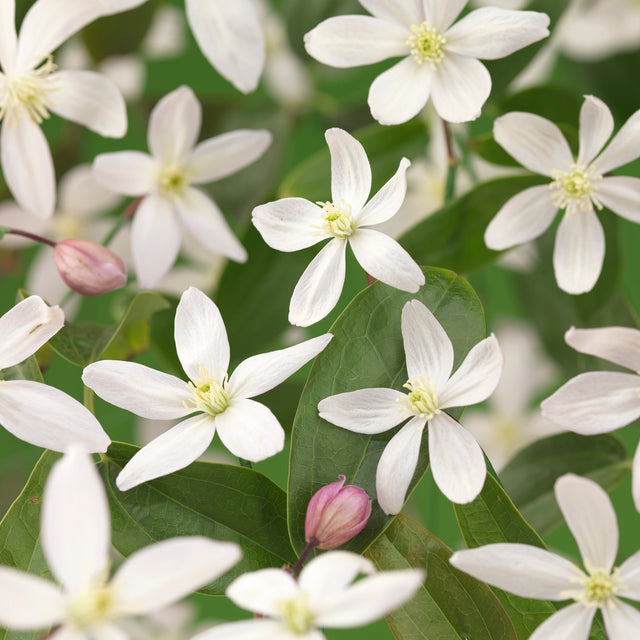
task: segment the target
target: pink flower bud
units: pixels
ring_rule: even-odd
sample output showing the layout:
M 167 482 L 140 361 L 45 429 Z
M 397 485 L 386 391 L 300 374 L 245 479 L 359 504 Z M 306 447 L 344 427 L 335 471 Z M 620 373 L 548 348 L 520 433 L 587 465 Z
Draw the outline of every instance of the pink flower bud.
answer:
M 85 296 L 96 296 L 121 287 L 126 284 L 126 268 L 122 260 L 108 248 L 93 242 L 85 240 L 65 240 L 56 244 L 54 251 L 54 258 L 59 272 L 64 281 L 72 290 Z
M 308 504 L 305 522 L 305 537 L 307 542 L 315 540 L 319 549 L 333 549 L 343 544 L 358 534 L 365 526 L 371 513 L 372 503 L 365 491 L 358 487 L 350 485 L 343 488 L 346 479 L 344 475 L 340 475 L 338 481 L 325 486 L 315 493 Z

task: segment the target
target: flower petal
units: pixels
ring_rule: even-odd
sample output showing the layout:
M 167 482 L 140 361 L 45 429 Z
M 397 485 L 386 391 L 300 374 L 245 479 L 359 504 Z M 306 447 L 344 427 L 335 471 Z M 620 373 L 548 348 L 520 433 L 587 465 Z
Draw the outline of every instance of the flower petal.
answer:
M 119 152 L 100 154 L 93 161 L 92 170 L 94 178 L 106 188 L 114 192 L 130 196 L 141 196 L 149 193 L 154 189 L 159 166 L 155 159 L 145 153 L 137 151 L 124 151 Z
M 640 330 L 628 327 L 607 327 L 588 329 L 578 329 L 571 327 L 564 335 L 566 343 L 578 352 L 598 357 L 609 361 L 636 372 L 640 372 Z M 640 387 L 640 378 L 638 382 Z
M 636 509 L 640 512 L 640 443 L 634 455 L 632 466 L 632 495 Z M 640 585 L 638 588 L 638 595 L 637 599 L 640 599 Z
M 281 616 L 279 607 L 280 603 L 295 598 L 300 592 L 298 585 L 294 577 L 282 569 L 268 568 L 240 575 L 227 589 L 226 594 L 235 605 L 261 615 L 272 616 Z
M 562 640 L 583 640 L 588 637 L 597 608 L 595 607 L 586 607 L 581 603 L 575 603 L 564 608 L 550 616 L 543 624 L 538 627 L 530 637 L 529 640 L 548 640 L 551 638 L 562 638 Z
M 13 70 L 17 51 L 17 37 L 15 25 L 15 0 L 0 0 L 0 67 L 8 74 Z
M 640 627 L 640 611 L 626 603 L 616 598 L 609 605 L 601 608 L 603 617 L 604 624 L 607 635 L 610 640 L 622 640 L 635 637 Z
M 616 168 L 624 165 L 634 160 L 640 156 L 640 109 L 633 114 L 629 118 L 618 132 L 610 143 L 594 162 L 596 170 L 599 174 L 603 175 Z
M 181 422 L 153 440 L 142 448 L 129 460 L 116 479 L 116 484 L 121 491 L 125 491 L 150 480 L 170 474 L 186 467 L 197 459 L 207 448 L 211 442 L 215 433 L 214 419 L 207 414 L 199 414 Z
M 427 21 L 439 31 L 446 31 L 462 11 L 468 0 L 449 0 L 446 2 L 441 2 L 441 0 L 422 0 L 424 14 Z
M 393 21 L 405 27 L 415 24 L 419 24 L 425 20 L 424 12 L 421 0 L 410 0 L 407 2 L 398 2 L 398 0 L 359 0 L 361 5 L 374 16 L 383 20 Z
M 627 587 L 622 594 L 626 598 L 636 600 L 640 600 L 640 551 L 638 551 L 621 564 L 619 568 L 620 572 L 620 581 Z
M 601 223 L 593 210 L 589 209 L 571 214 L 565 213 L 560 223 L 556 236 L 553 257 L 554 270 L 558 286 L 569 294 L 581 294 L 591 290 L 599 278 L 604 260 L 605 250 L 605 238 Z
M 398 169 L 395 174 L 375 195 L 364 207 L 358 214 L 355 219 L 358 226 L 379 224 L 388 220 L 397 213 L 404 201 L 407 187 L 406 172 L 411 163 L 408 159 L 402 158 Z
M 319 232 L 322 221 L 322 210 L 316 205 L 302 198 L 285 198 L 254 207 L 252 214 L 252 222 L 268 245 L 276 250 L 290 252 L 309 247 L 323 240 L 323 234 Z
M 587 95 L 581 108 L 579 133 L 580 137 L 579 152 L 577 161 L 578 165 L 589 165 L 603 147 L 613 132 L 614 124 L 613 117 L 607 105 L 599 99 L 594 96 Z
M 632 177 L 608 176 L 599 181 L 597 188 L 597 196 L 601 203 L 615 213 L 635 223 L 640 223 L 640 179 Z
M 221 413 L 216 416 L 216 427 L 221 440 L 227 449 L 237 457 L 254 462 L 258 462 L 279 453 L 284 447 L 284 431 L 277 419 L 267 407 L 253 400 L 242 398 L 233 398 L 230 405 Z
M 197 634 L 190 640 L 300 640 L 300 636 L 297 632 L 291 631 L 281 620 L 263 619 L 258 618 L 249 620 L 221 624 Z M 319 631 L 313 630 L 305 634 L 304 640 L 326 640 L 325 636 Z

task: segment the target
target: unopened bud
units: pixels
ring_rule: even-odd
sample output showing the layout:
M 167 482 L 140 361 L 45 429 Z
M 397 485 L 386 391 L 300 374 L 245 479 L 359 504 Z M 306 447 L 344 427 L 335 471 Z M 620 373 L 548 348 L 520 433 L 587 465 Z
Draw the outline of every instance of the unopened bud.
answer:
M 307 542 L 314 540 L 318 549 L 330 549 L 338 547 L 357 535 L 365 526 L 371 513 L 371 501 L 363 489 L 351 485 L 343 486 L 346 479 L 344 475 L 340 475 L 338 481 L 325 486 L 315 493 L 308 504 L 305 522 L 305 537 Z
M 65 240 L 56 244 L 54 251 L 54 258 L 59 272 L 64 281 L 72 290 L 85 296 L 96 296 L 121 287 L 125 285 L 127 277 L 126 267 L 120 257 L 106 247 L 87 240 Z

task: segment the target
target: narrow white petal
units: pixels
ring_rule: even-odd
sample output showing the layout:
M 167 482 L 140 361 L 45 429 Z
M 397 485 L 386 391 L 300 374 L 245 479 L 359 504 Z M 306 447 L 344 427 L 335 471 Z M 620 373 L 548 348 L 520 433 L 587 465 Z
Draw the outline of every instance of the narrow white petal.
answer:
M 92 170 L 94 178 L 103 186 L 113 192 L 131 196 L 141 196 L 149 193 L 154 189 L 159 168 L 158 164 L 155 159 L 145 153 L 137 151 L 124 151 L 98 155 L 93 161 Z
M 178 357 L 185 371 L 191 380 L 195 380 L 201 377 L 200 369 L 201 364 L 210 375 L 222 379 L 226 374 L 229 366 L 230 350 L 224 322 L 217 306 L 201 291 L 194 287 L 190 287 L 182 295 L 176 311 L 175 324 L 175 340 Z
M 290 303 L 288 320 L 291 324 L 299 326 L 308 326 L 318 321 L 327 315 L 336 305 L 341 293 L 345 277 L 346 249 L 346 240 L 337 238 L 328 242 L 311 262 L 296 285 Z
M 453 502 L 463 504 L 473 501 L 481 491 L 486 477 L 486 466 L 483 453 L 475 438 L 454 419 L 445 413 L 440 413 L 430 420 L 428 425 L 429 456 L 431 469 L 435 483 L 446 497 Z
M 15 62 L 15 58 L 17 51 L 17 38 L 15 26 L 15 0 L 0 0 L 0 66 L 6 73 L 10 73 L 13 69 Z
M 484 582 L 525 598 L 544 599 L 558 601 L 566 599 L 565 590 L 575 587 L 573 580 L 580 575 L 577 567 L 567 560 L 544 549 L 524 544 L 508 543 L 498 543 L 456 552 L 450 557 L 450 563 L 456 568 Z
M 60 180 L 58 204 L 59 209 L 63 211 L 71 211 L 80 218 L 93 226 L 91 221 L 95 216 L 113 208 L 121 201 L 120 196 L 115 194 L 112 190 L 105 188 L 97 182 L 92 169 L 92 165 L 86 163 L 78 165 L 67 172 Z
M 255 618 L 255 619 L 221 624 L 197 634 L 190 640 L 300 640 L 300 635 L 288 629 L 283 622 L 276 620 Z M 314 630 L 305 634 L 304 640 L 326 640 L 324 635 L 319 631 Z
M 634 607 L 616 598 L 606 606 L 602 607 L 602 612 L 605 629 L 609 640 L 625 640 L 635 638 L 640 628 L 640 611 Z
M 410 33 L 408 27 L 392 22 L 373 17 L 361 15 L 348 15 L 327 18 L 304 36 L 305 48 L 312 57 L 325 64 L 335 67 L 345 68 L 372 64 L 392 57 L 405 56 L 410 52 L 406 41 Z
M 127 124 L 127 118 L 125 102 L 118 88 L 110 79 L 99 73 L 88 71 L 74 71 L 55 72 L 51 77 L 56 83 L 56 90 L 51 99 L 50 104 L 51 111 L 66 119 L 76 122 L 83 125 L 105 137 L 119 138 L 125 135 Z
M 16 201 L 25 210 L 41 219 L 48 218 L 53 215 L 55 200 L 55 180 L 53 162 L 47 141 L 39 126 L 26 117 L 21 117 L 9 124 L 7 118 L 3 119 L 0 137 L 0 157 L 5 181 Z
M 620 594 L 627 598 L 635 600 L 640 600 L 640 552 L 639 550 L 620 565 L 620 580 L 627 588 Z
M 611 142 L 594 162 L 597 172 L 603 175 L 616 168 L 624 165 L 634 160 L 640 156 L 640 110 L 632 114 L 615 136 Z
M 419 24 L 425 20 L 424 13 L 421 0 L 408 0 L 401 2 L 397 0 L 359 0 L 361 5 L 374 16 L 387 21 L 394 21 L 400 25 L 407 27 L 414 24 Z
M 406 57 L 376 78 L 371 85 L 368 96 L 368 103 L 373 117 L 382 124 L 387 125 L 399 124 L 408 121 L 419 113 L 427 103 L 430 95 L 434 71 L 427 65 L 418 65 L 412 57 Z
M 521 112 L 512 112 L 500 117 L 495 120 L 493 130 L 495 140 L 512 156 L 528 169 L 536 173 L 551 177 L 554 170 L 568 170 L 573 162 L 572 152 L 566 140 L 560 130 L 555 124 L 543 117 L 533 114 Z
M 90 587 L 108 567 L 111 544 L 110 512 L 103 483 L 90 456 L 80 449 L 73 447 L 53 467 L 48 477 L 43 496 L 41 536 L 41 541 L 48 566 L 58 582 L 64 587 L 65 592 L 74 595 Z
M 438 30 L 442 32 L 448 29 L 462 11 L 468 0 L 449 0 L 445 3 L 440 0 L 422 0 L 424 15 L 427 21 Z
M 218 541 L 198 536 L 185 536 L 165 540 L 146 547 L 130 555 L 112 579 L 111 585 L 119 602 L 123 615 L 133 615 L 147 613 L 169 605 L 212 582 L 222 575 L 238 562 L 242 555 L 240 547 L 234 543 Z
M 201 106 L 192 90 L 184 85 L 165 96 L 158 102 L 151 113 L 147 135 L 149 148 L 153 156 L 161 160 L 163 164 L 179 163 L 194 146 L 200 132 L 201 122 Z
M 396 240 L 377 230 L 365 228 L 361 228 L 348 238 L 350 245 L 358 262 L 368 274 L 390 286 L 407 292 L 416 293 L 425 282 L 424 273 L 413 259 L 401 246 Z
M 554 270 L 558 286 L 567 293 L 578 294 L 588 292 L 593 288 L 601 273 L 605 252 L 605 238 L 601 223 L 594 211 L 589 209 L 571 214 L 565 213 L 560 223 L 556 236 L 553 257 Z
M 580 603 L 574 603 L 564 608 L 550 616 L 543 624 L 538 627 L 530 637 L 529 640 L 548 640 L 551 638 L 562 638 L 562 640 L 584 640 L 588 638 L 594 616 L 597 610 L 597 607 L 586 607 Z
M 567 344 L 577 351 L 604 359 L 636 372 L 640 372 L 640 330 L 628 327 L 607 327 L 588 329 L 578 329 L 571 327 L 564 335 Z M 638 383 L 640 387 L 640 377 Z
M 61 329 L 64 323 L 64 313 L 60 307 L 56 306 L 49 307 L 39 296 L 30 296 L 14 306 L 0 318 L 0 335 L 2 339 L 0 346 L 0 369 L 10 367 L 23 361 L 34 353 L 54 335 Z
M 487 247 L 496 250 L 506 249 L 533 240 L 542 234 L 551 224 L 558 208 L 553 204 L 548 184 L 526 189 L 508 200 L 501 208 L 488 226 L 484 237 Z
M 635 223 L 640 223 L 640 179 L 632 177 L 612 176 L 607 176 L 598 182 L 596 194 L 601 203 L 615 213 Z
M 632 467 L 632 495 L 636 509 L 640 512 L 640 444 L 639 444 L 634 455 Z M 640 585 L 638 588 L 638 599 L 640 599 Z
M 108 623 L 101 623 L 99 627 L 92 628 L 92 636 L 91 640 L 130 640 L 130 636 L 129 633 L 115 623 Z M 78 639 L 74 636 L 67 638 L 63 637 L 63 640 L 85 640 L 85 637 L 82 632 L 71 629 L 72 634 L 79 633 Z M 58 640 L 57 633 L 55 637 Z
M 571 379 L 541 404 L 542 415 L 558 425 L 584 435 L 590 435 L 612 431 L 636 420 L 640 415 L 640 397 L 638 393 L 640 386 L 640 379 L 637 375 L 614 372 L 587 372 Z
M 205 56 L 221 75 L 231 82 L 236 88 L 245 93 L 249 93 L 256 88 L 265 61 L 265 44 L 258 14 L 251 0 L 235 0 L 231 3 L 226 0 L 186 0 L 187 18 L 194 36 Z
M 215 433 L 214 419 L 205 413 L 184 420 L 155 439 L 138 451 L 125 466 L 116 479 L 116 484 L 121 491 L 125 491 L 153 479 L 164 476 L 184 468 L 196 460 L 207 448 L 211 442 Z
M 0 382 L 0 424 L 17 437 L 31 444 L 56 451 L 65 451 L 72 444 L 77 443 L 90 453 L 105 452 L 111 441 L 95 417 L 81 404 L 72 397 L 57 389 L 41 383 L 27 380 Z
M 402 158 L 398 169 L 395 174 L 375 195 L 358 214 L 356 218 L 356 222 L 358 226 L 367 226 L 379 224 L 386 221 L 396 214 L 400 208 L 405 198 L 407 186 L 406 176 L 406 172 L 411 163 L 408 159 Z
M 315 357 L 328 345 L 332 338 L 333 334 L 325 334 L 284 349 L 250 357 L 239 364 L 230 378 L 228 387 L 230 395 L 237 397 L 251 398 L 274 388 Z
M 82 379 L 85 385 L 94 390 L 97 395 L 111 404 L 125 409 L 143 417 L 154 419 L 173 419 L 182 417 L 193 411 L 186 406 L 193 396 L 185 382 L 176 377 L 134 362 L 114 360 L 103 360 L 88 365 L 83 372 Z
M 279 453 L 284 447 L 284 431 L 277 419 L 267 407 L 253 400 L 241 398 L 234 398 L 224 412 L 215 417 L 217 431 L 224 446 L 234 455 L 240 458 L 254 462 L 258 462 Z
M 425 421 L 424 417 L 416 416 L 398 431 L 387 444 L 380 458 L 376 473 L 376 491 L 378 503 L 385 513 L 394 515 L 400 512 L 403 506 L 407 492 L 415 471 L 420 450 Z
M 240 607 L 259 614 L 268 616 L 280 614 L 279 603 L 295 598 L 299 593 L 299 587 L 294 577 L 282 569 L 268 568 L 240 575 L 227 589 L 226 594 L 233 603 Z
M 589 165 L 603 147 L 613 132 L 614 124 L 613 117 L 607 105 L 595 96 L 586 95 L 580 113 L 580 125 L 579 129 L 580 141 L 577 163 L 581 165 Z
M 607 493 L 594 481 L 574 474 L 565 474 L 556 481 L 554 488 L 556 499 L 566 522 L 578 545 L 586 567 L 596 567 L 608 573 L 611 569 L 617 555 L 619 535 L 616 515 Z

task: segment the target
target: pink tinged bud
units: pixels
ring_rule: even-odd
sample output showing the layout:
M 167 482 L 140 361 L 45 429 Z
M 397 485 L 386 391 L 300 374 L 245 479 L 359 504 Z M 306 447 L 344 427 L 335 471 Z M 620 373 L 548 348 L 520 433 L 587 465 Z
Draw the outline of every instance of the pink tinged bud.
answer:
M 315 493 L 308 504 L 305 522 L 305 537 L 307 542 L 315 540 L 319 549 L 333 549 L 343 544 L 355 536 L 365 527 L 371 513 L 372 503 L 364 489 L 351 485 L 343 486 L 346 479 L 344 475 L 340 475 L 339 480 L 322 488 Z
M 126 268 L 123 262 L 114 252 L 103 246 L 87 240 L 65 240 L 56 244 L 54 251 L 54 258 L 59 272 L 64 281 L 72 290 L 85 296 L 96 296 L 121 287 L 126 284 L 127 275 Z

